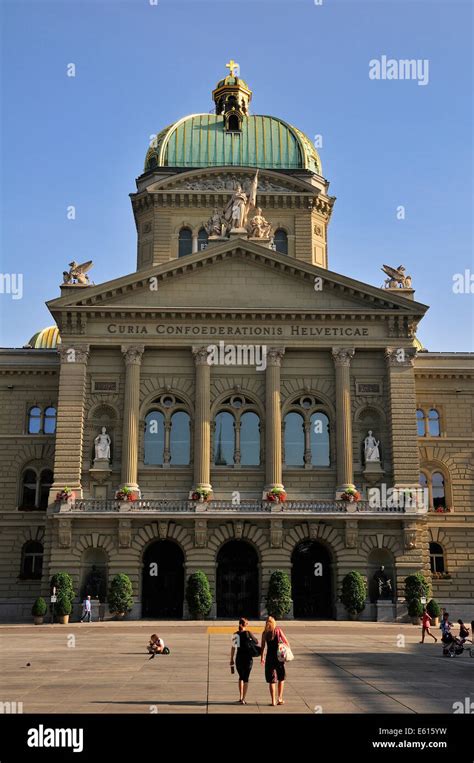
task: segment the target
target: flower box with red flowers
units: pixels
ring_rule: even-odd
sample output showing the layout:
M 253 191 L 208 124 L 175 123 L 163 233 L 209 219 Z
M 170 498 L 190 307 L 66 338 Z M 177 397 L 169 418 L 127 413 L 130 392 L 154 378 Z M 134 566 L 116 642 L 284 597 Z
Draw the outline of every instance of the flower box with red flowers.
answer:
M 280 502 L 282 503 L 286 501 L 287 495 L 286 491 L 280 488 L 273 488 L 272 490 L 268 491 L 266 496 L 268 501 L 275 502 Z
M 209 501 L 212 495 L 212 491 L 202 488 L 198 488 L 191 493 L 191 499 L 195 501 L 205 502 Z
M 115 499 L 121 501 L 136 502 L 139 498 L 139 494 L 135 491 L 128 487 L 124 486 L 117 491 L 115 495 Z
M 59 491 L 56 495 L 56 501 L 61 502 L 65 502 L 69 500 L 71 500 L 75 498 L 75 494 L 73 490 L 67 487 L 66 487 Z
M 347 488 L 341 495 L 341 500 L 352 503 L 360 501 L 362 497 L 360 493 L 355 489 L 351 488 Z

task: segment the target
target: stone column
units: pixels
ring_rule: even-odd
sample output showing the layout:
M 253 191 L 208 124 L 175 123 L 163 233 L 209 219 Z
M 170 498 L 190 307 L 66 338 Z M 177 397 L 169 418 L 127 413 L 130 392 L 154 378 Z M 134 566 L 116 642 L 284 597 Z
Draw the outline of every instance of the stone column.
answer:
M 122 484 L 134 490 L 138 490 L 138 451 L 139 429 L 139 404 L 140 382 L 140 368 L 144 351 L 144 346 L 129 346 L 123 345 L 122 350 L 125 363 L 125 384 L 123 418 L 122 451 Z
M 280 395 L 280 377 L 281 361 L 285 352 L 285 348 L 268 348 L 266 359 L 267 364 L 266 373 L 265 409 L 266 417 L 265 430 L 266 452 L 266 483 L 264 493 L 276 487 L 283 488 L 282 477 L 282 429 Z
M 193 233 L 192 240 L 192 254 L 197 253 L 198 251 L 198 235 L 197 233 Z
M 208 352 L 206 346 L 192 348 L 195 364 L 195 411 L 194 434 L 194 487 L 212 490 L 210 479 L 210 461 L 211 457 L 210 448 L 210 367 L 208 360 Z
M 419 462 L 418 439 L 416 416 L 416 395 L 414 369 L 415 348 L 402 348 L 386 347 L 385 356 L 387 361 L 390 416 L 390 424 L 394 487 L 419 487 Z
M 337 494 L 343 491 L 349 487 L 353 487 L 352 427 L 352 420 L 350 386 L 350 363 L 355 352 L 354 348 L 337 348 L 332 348 L 332 355 L 335 367 L 336 393 L 336 445 L 337 467 Z
M 57 417 L 55 445 L 54 478 L 54 483 L 51 489 L 50 497 L 53 501 L 57 491 L 67 486 L 75 491 L 77 497 L 82 497 L 81 479 L 84 423 L 84 406 L 86 390 L 86 376 L 89 347 L 85 345 L 68 345 L 65 338 L 58 351 L 60 356 L 60 372 Z

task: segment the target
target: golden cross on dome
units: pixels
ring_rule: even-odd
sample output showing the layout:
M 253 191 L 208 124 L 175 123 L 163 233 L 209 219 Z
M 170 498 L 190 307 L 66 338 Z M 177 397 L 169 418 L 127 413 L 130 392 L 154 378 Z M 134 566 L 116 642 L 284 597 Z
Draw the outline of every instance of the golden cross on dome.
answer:
M 240 73 L 240 68 L 239 64 L 232 59 L 231 59 L 229 63 L 226 64 L 226 68 L 229 68 L 230 72 L 230 74 L 234 76 L 238 76 Z M 237 74 L 234 73 L 234 69 L 237 69 Z

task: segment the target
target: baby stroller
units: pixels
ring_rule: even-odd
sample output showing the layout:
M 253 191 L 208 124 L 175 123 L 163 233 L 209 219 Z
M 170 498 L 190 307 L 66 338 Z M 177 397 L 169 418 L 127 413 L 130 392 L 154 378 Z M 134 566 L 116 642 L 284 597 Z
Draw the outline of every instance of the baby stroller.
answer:
M 450 634 L 447 634 L 442 637 L 443 647 L 443 656 L 454 657 L 461 655 L 465 650 L 469 652 L 470 656 L 474 658 L 474 648 L 464 646 L 467 639 L 465 638 L 454 637 Z

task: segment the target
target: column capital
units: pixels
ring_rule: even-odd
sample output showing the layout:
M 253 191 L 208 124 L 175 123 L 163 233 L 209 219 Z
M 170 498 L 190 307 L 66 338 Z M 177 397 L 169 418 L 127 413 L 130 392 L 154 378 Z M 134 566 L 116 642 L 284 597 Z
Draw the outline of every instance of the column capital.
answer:
M 397 367 L 404 368 L 413 367 L 415 359 L 417 353 L 416 348 L 412 347 L 405 348 L 387 347 L 385 349 L 385 357 L 389 367 Z
M 355 352 L 355 348 L 332 347 L 332 355 L 335 366 L 345 366 L 349 367 L 351 361 L 354 356 Z
M 89 356 L 89 345 L 77 345 L 75 344 L 67 345 L 63 342 L 58 349 L 61 364 L 66 363 L 81 363 L 86 364 Z
M 194 360 L 195 365 L 210 365 L 208 361 L 209 354 L 208 345 L 203 345 L 201 346 L 192 346 L 192 352 Z
M 140 365 L 142 360 L 143 352 L 144 354 L 145 349 L 144 345 L 136 345 L 130 346 L 126 345 L 122 345 L 121 349 L 124 359 L 126 365 Z
M 268 347 L 266 357 L 267 362 L 267 366 L 281 366 L 281 362 L 283 357 L 285 353 L 285 347 Z

